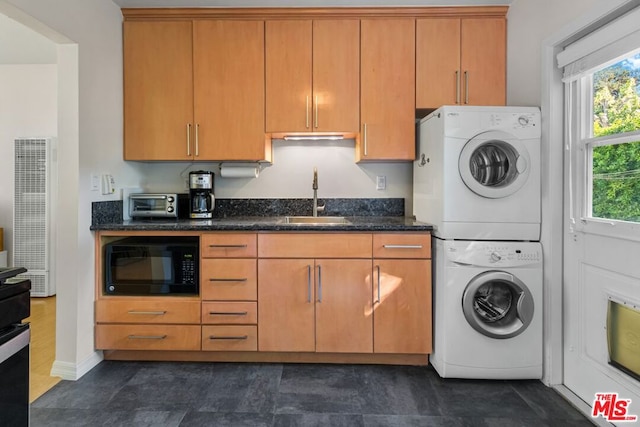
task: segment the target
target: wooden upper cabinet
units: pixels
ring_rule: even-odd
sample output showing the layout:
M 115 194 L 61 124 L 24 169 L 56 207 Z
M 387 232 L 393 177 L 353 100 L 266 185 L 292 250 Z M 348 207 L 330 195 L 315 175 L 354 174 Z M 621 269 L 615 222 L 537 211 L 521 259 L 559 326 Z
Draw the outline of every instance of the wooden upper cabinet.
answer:
M 415 154 L 415 19 L 399 18 L 397 19 L 362 19 L 361 27 L 361 132 L 356 151 L 356 160 L 414 160 Z
M 357 132 L 359 115 L 359 20 L 270 20 L 265 23 L 266 79 L 266 131 L 270 133 L 276 132 Z
M 265 149 L 264 124 L 264 21 L 220 20 L 126 21 L 124 25 L 124 160 L 270 160 L 270 154 Z
M 506 101 L 506 23 L 504 18 L 426 18 L 417 20 L 416 47 L 416 108 L 437 108 L 443 105 L 504 105 Z
M 194 76 L 194 92 L 195 160 L 261 160 L 265 158 L 264 113 L 264 21 L 216 20 L 198 20 L 193 22 Z
M 188 21 L 148 21 L 136 22 L 126 21 L 124 25 L 124 160 L 188 160 L 192 158 L 189 143 L 189 132 L 193 117 L 192 37 L 192 23 Z
M 461 68 L 463 73 L 464 93 L 463 103 L 474 105 L 505 105 L 506 101 L 506 23 L 505 19 L 499 18 L 486 19 L 461 19 Z

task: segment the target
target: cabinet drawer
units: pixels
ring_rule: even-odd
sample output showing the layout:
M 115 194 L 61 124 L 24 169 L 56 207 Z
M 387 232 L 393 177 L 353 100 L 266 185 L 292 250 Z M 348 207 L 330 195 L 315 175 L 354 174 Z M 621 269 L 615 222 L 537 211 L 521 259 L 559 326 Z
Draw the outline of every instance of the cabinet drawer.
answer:
M 373 235 L 373 258 L 431 258 L 431 234 L 405 234 L 381 233 Z
M 255 257 L 257 252 L 257 239 L 255 233 L 212 233 L 201 235 L 201 258 L 238 258 Z
M 257 324 L 257 302 L 202 302 L 202 324 Z
M 203 259 L 201 269 L 201 294 L 203 300 L 242 300 L 255 301 L 257 298 L 257 268 L 255 259 Z
M 109 325 L 96 325 L 96 349 L 145 350 L 200 350 L 201 342 L 201 327 L 194 325 L 172 325 L 113 324 Z
M 168 301 L 162 297 L 158 297 L 153 300 L 133 300 L 128 298 L 121 300 L 100 300 L 96 302 L 96 323 L 143 323 L 152 324 L 156 323 L 169 324 L 200 324 L 200 300 L 181 301 L 173 299 Z
M 341 233 L 324 233 L 320 234 L 308 233 L 279 233 L 275 234 L 258 234 L 258 243 L 259 257 L 266 258 L 371 258 L 371 252 L 372 239 L 371 234 Z
M 202 350 L 209 351 L 257 351 L 257 326 L 244 326 L 233 325 L 229 326 L 202 326 Z

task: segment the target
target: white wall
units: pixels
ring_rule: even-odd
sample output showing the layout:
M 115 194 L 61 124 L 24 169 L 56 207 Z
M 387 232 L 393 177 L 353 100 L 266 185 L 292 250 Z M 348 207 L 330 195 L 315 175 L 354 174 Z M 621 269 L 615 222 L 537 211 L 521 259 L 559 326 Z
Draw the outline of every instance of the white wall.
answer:
M 9 265 L 12 265 L 13 224 L 14 172 L 14 139 L 22 137 L 44 137 L 57 135 L 57 66 L 53 64 L 43 64 L 29 65 L 17 64 L 15 65 L 0 65 L 0 221 L 0 227 L 4 228 L 4 246 L 8 253 Z
M 122 54 L 121 12 L 119 8 L 109 0 L 62 0 L 54 2 L 43 0 L 0 0 L 0 12 L 25 24 L 57 42 L 58 90 L 59 196 L 57 202 L 57 289 L 56 362 L 53 370 L 55 374 L 72 379 L 80 376 L 101 359 L 94 351 L 93 326 L 94 276 L 93 234 L 89 230 L 91 218 L 91 201 L 115 198 L 89 191 L 90 173 L 112 172 L 121 183 L 138 182 L 141 165 L 123 163 L 122 158 Z M 19 38 L 12 43 L 21 44 Z

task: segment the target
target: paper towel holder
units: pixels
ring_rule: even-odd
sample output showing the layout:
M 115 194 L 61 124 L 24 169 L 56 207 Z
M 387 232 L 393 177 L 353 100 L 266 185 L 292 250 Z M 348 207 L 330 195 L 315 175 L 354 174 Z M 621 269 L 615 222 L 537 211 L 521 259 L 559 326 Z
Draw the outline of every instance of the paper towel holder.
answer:
M 258 162 L 241 162 L 235 163 L 219 163 L 219 171 L 220 177 L 225 178 L 258 178 L 259 174 L 261 170 L 261 164 Z

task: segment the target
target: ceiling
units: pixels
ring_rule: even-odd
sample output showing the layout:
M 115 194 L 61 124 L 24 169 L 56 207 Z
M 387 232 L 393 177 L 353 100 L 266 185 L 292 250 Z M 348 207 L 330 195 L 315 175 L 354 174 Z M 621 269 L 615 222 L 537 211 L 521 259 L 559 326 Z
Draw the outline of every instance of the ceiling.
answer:
M 185 8 L 196 7 L 227 7 L 231 8 L 240 7 L 362 7 L 366 6 L 379 7 L 391 6 L 395 7 L 410 6 L 474 6 L 497 5 L 510 5 L 514 0 L 404 0 L 398 1 L 388 0 L 268 0 L 111 0 L 122 8 L 158 8 L 181 7 Z

